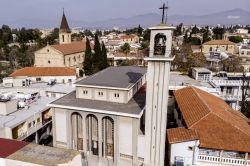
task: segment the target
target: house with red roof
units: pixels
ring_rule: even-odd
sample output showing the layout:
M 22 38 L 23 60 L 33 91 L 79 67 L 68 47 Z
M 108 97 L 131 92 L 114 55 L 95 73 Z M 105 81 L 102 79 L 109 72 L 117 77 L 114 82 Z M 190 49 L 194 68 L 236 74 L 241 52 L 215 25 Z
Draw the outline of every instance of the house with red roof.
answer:
M 174 94 L 176 101 L 175 108 L 173 113 L 174 117 L 173 123 L 178 127 L 167 129 L 167 137 L 170 165 L 197 165 L 201 166 L 234 165 L 250 165 L 250 158 L 247 156 L 250 151 L 250 130 L 249 119 L 239 112 L 234 110 L 222 99 L 197 88 L 191 86 L 175 91 Z
M 77 77 L 76 70 L 72 68 L 66 67 L 24 67 L 26 68 L 22 68 L 15 71 L 7 77 L 3 79 L 3 86 L 6 87 L 26 87 L 31 85 L 31 84 L 44 82 L 50 84 L 53 82 L 56 83 L 70 83 L 70 84 L 76 81 Z

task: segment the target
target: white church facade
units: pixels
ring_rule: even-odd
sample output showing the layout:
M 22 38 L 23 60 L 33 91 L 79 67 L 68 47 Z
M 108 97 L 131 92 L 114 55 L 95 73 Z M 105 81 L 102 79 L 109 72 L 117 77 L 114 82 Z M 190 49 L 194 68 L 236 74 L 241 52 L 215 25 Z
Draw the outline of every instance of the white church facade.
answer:
M 175 28 L 165 24 L 161 24 L 151 28 L 150 55 L 144 60 L 148 61 L 148 68 L 136 67 L 131 66 L 111 67 L 97 73 L 76 83 L 76 90 L 69 94 L 49 104 L 53 111 L 53 133 L 54 139 L 52 144 L 56 147 L 74 149 L 82 151 L 91 165 L 91 158 L 95 158 L 98 163 L 102 164 L 108 161 L 112 165 L 157 165 L 164 166 L 165 150 L 167 115 L 168 91 L 170 63 L 173 59 L 171 54 L 172 38 L 172 32 Z

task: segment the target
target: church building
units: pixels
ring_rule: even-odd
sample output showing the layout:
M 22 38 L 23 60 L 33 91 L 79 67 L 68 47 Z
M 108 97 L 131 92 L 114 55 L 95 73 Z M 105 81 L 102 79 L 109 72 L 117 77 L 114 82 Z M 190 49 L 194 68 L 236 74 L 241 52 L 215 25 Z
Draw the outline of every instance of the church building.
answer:
M 35 62 L 34 66 L 37 67 L 63 67 L 82 68 L 82 64 L 84 60 L 84 54 L 86 47 L 86 42 L 84 41 L 72 41 L 71 38 L 71 32 L 65 15 L 63 11 L 63 14 L 60 27 L 59 36 L 59 44 L 53 45 L 48 45 L 41 49 L 35 52 Z
M 126 166 L 131 165 L 135 166 L 144 164 L 151 166 L 155 165 L 164 166 L 167 116 L 168 90 L 170 66 L 170 62 L 174 59 L 171 54 L 173 27 L 162 22 L 161 24 L 151 28 L 150 53 L 146 60 L 149 68 L 130 66 L 110 67 L 84 79 L 75 83 L 76 89 L 75 91 L 49 104 L 53 111 L 53 145 L 56 147 L 72 149 L 82 151 L 89 165 L 117 165 Z

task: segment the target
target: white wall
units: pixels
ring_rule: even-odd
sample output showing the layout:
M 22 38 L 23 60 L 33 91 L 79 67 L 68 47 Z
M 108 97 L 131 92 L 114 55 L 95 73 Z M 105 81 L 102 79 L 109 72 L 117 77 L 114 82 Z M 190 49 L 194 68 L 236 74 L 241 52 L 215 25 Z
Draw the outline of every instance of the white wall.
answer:
M 132 156 L 132 118 L 123 117 L 119 117 L 119 152 L 122 154 L 124 154 Z
M 9 159 L 5 159 L 6 163 L 6 166 L 43 166 L 41 165 L 35 164 L 27 162 L 20 161 L 16 160 Z
M 138 135 L 138 157 L 145 158 L 145 143 L 146 145 L 145 139 L 145 135 Z
M 0 159 L 0 166 L 6 166 L 5 159 L 1 158 Z
M 173 144 L 170 145 L 170 163 L 173 164 L 174 164 L 175 160 L 175 157 L 182 157 L 184 161 L 184 165 L 186 166 L 188 163 L 190 166 L 193 165 L 193 161 L 194 151 L 195 148 L 194 147 L 197 143 L 197 141 L 190 141 L 188 142 L 184 142 Z M 192 150 L 189 149 L 189 147 L 192 147 Z M 198 154 L 198 151 L 197 152 Z
M 125 90 L 115 90 L 104 88 L 96 88 L 84 87 L 80 87 L 76 85 L 76 96 L 77 98 L 88 99 L 98 100 L 105 101 L 121 103 L 127 103 L 127 100 L 129 91 Z M 119 97 L 115 97 L 115 93 L 119 94 Z M 102 92 L 103 95 L 100 95 L 99 97 L 99 92 Z M 84 94 L 84 91 L 87 91 L 87 94 Z
M 67 119 L 66 114 L 67 114 L 66 110 L 58 108 L 55 108 L 54 111 L 55 117 L 54 115 L 53 122 L 54 126 L 53 130 L 55 130 L 55 139 L 54 137 L 55 141 L 56 142 L 65 143 L 66 145 L 67 141 Z M 56 147 L 58 147 L 57 144 Z
M 17 100 L 9 100 L 11 101 L 4 102 L 0 102 L 0 115 L 7 115 L 17 110 Z

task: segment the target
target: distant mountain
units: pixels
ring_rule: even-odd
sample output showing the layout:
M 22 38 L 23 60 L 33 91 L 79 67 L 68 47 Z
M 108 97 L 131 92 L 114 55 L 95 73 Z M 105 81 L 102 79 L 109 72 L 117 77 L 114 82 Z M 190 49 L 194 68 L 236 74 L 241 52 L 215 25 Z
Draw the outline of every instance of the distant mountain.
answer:
M 184 23 L 186 25 L 194 24 L 201 25 L 215 25 L 219 24 L 224 25 L 232 25 L 239 24 L 246 25 L 250 24 L 250 12 L 242 9 L 235 9 L 227 11 L 198 16 L 186 15 L 172 15 L 168 17 L 168 22 L 175 25 L 180 23 Z M 139 24 L 144 27 L 147 27 L 158 24 L 161 20 L 161 15 L 154 13 L 149 13 L 147 14 L 139 15 L 131 17 L 125 18 L 119 18 L 111 19 L 100 21 L 90 21 L 68 20 L 71 27 L 97 28 L 102 28 L 100 29 L 116 27 L 127 28 L 138 26 Z M 9 23 L 13 27 L 23 27 L 21 26 L 30 27 L 55 27 L 59 25 L 59 20 L 39 20 L 15 20 Z

